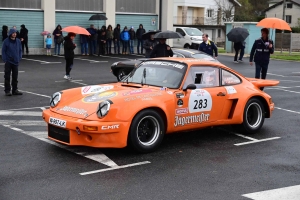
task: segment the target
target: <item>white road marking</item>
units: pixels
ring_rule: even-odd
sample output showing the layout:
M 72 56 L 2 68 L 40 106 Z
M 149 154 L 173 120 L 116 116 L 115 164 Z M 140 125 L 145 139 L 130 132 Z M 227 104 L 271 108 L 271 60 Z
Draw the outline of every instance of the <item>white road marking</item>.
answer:
M 291 72 L 294 73 L 300 73 L 300 72 Z
M 5 63 L 0 63 L 0 65 L 5 65 Z
M 102 63 L 107 62 L 109 61 L 92 61 L 89 63 Z
M 43 109 L 41 108 L 48 108 L 51 106 L 45 106 L 43 107 L 34 107 L 26 108 L 12 109 L 8 109 L 8 111 L 10 111 L 17 110 L 15 111 L 22 110 L 27 110 L 32 109 L 39 108 Z M 0 109 L 0 111 L 1 111 L 1 110 Z M 4 111 L 5 111 L 5 110 L 4 109 Z
M 45 121 L 29 120 L 0 120 L 0 124 L 2 125 L 6 125 L 23 126 L 47 126 L 46 122 Z M 42 116 L 41 117 L 42 119 Z
M 297 186 L 293 186 L 275 189 L 262 191 L 260 192 L 245 194 L 241 195 L 244 197 L 246 197 L 255 200 L 299 200 L 300 194 L 300 185 L 295 185 Z
M 280 88 L 270 87 L 272 88 L 265 88 L 269 90 L 270 90 L 274 89 L 272 90 L 280 90 L 292 93 L 300 94 L 300 92 L 295 91 L 287 90 Z
M 26 71 L 18 71 L 18 73 L 24 73 Z M 5 72 L 0 72 L 0 73 L 4 73 Z
M 272 86 L 275 88 L 287 89 L 296 88 L 300 87 L 300 86 Z
M 280 81 L 293 82 L 300 82 L 300 81 L 287 80 L 278 80 Z
M 26 58 L 22 58 L 22 59 L 31 61 L 40 62 L 42 65 L 43 63 L 46 64 L 58 63 L 62 63 L 60 62 L 49 62 L 40 60 L 30 59 Z
M 278 76 L 282 77 L 286 77 L 287 76 L 274 74 L 270 73 L 266 73 L 269 75 Z
M 101 55 L 101 57 L 106 57 L 111 58 L 120 59 L 131 60 L 131 58 L 123 58 L 111 56 L 105 56 Z
M 39 63 L 42 64 L 58 64 L 63 62 L 46 62 L 44 63 Z
M 61 80 L 59 81 L 54 81 L 57 82 L 66 82 L 68 80 Z M 80 81 L 84 81 L 82 80 L 73 80 L 69 82 L 75 81 L 79 82 Z
M 0 110 L 0 116 L 2 115 L 17 116 L 40 116 L 40 117 L 42 116 L 41 112 L 31 111 L 14 111 L 4 110 Z
M 280 139 L 280 137 L 275 137 L 271 138 L 264 139 L 258 140 L 256 140 L 248 142 L 239 143 L 237 144 L 233 144 L 236 146 L 240 146 L 244 145 L 257 143 L 267 141 L 278 139 Z
M 88 175 L 98 173 L 104 172 L 106 171 L 110 171 L 118 169 L 126 168 L 140 165 L 148 164 L 152 163 L 148 161 L 143 161 L 145 162 L 142 162 L 131 164 L 120 166 L 110 168 L 98 170 L 87 172 L 80 173 L 80 175 Z
M 253 141 L 259 141 L 257 139 L 253 138 L 240 134 L 231 132 L 231 133 L 243 138 Z
M 300 112 L 290 110 L 277 107 L 275 107 L 276 109 L 283 110 L 288 112 L 297 113 L 295 114 L 300 114 Z
M 75 81 L 69 81 L 75 83 L 82 85 L 87 85 L 89 84 L 82 83 Z
M 50 98 L 52 97 L 44 95 L 31 92 L 22 90 L 18 90 L 24 93 L 26 93 L 35 95 L 45 97 Z M 2 85 L 0 85 L 0 87 L 5 87 Z
M 45 110 L 47 108 L 43 107 L 40 107 L 41 110 Z

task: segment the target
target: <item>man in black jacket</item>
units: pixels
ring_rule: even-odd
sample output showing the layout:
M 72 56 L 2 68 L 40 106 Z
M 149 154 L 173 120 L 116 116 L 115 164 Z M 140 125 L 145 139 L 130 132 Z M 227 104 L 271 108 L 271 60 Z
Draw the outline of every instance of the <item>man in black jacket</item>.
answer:
M 140 54 L 140 51 L 142 55 L 143 53 L 143 42 L 142 35 L 146 32 L 145 29 L 144 29 L 142 24 L 140 24 L 139 27 L 136 32 L 136 36 L 138 40 L 137 49 L 138 54 Z M 140 50 L 141 48 L 141 52 Z
M 117 27 L 115 28 L 113 33 L 114 37 L 114 54 L 117 54 L 117 51 L 119 55 L 120 53 L 120 36 L 121 32 L 120 28 L 120 24 L 117 24 Z
M 64 55 L 66 62 L 66 76 L 65 74 L 64 79 L 71 80 L 73 79 L 70 76 L 70 72 L 73 66 L 74 54 L 74 49 L 76 48 L 76 44 L 72 42 L 76 36 L 76 34 L 71 32 L 65 37 L 64 38 Z
M 157 44 L 158 43 L 154 38 L 154 34 L 152 34 L 151 36 L 150 34 L 150 39 L 147 39 L 143 46 L 144 47 L 146 51 L 145 56 L 146 58 L 150 58 L 151 53 L 153 49 Z
M 173 52 L 170 46 L 165 43 L 166 41 L 166 39 L 162 38 L 159 40 L 159 44 L 156 45 L 153 49 L 150 55 L 151 58 L 162 57 L 173 57 Z
M 20 37 L 22 45 L 22 51 L 24 55 L 24 44 L 25 46 L 27 55 L 29 53 L 28 48 L 28 29 L 24 27 L 26 26 L 23 24 L 22 23 L 20 33 Z

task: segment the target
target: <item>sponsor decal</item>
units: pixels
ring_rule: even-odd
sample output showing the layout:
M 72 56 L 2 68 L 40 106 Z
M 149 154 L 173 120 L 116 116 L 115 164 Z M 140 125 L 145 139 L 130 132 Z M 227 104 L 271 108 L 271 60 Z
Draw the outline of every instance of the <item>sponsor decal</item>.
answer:
M 89 86 L 83 87 L 81 88 L 81 92 L 83 95 L 97 93 L 103 92 L 114 88 L 114 86 L 112 85 L 91 85 L 93 86 Z
M 90 95 L 84 98 L 83 97 L 83 102 L 89 103 L 98 102 L 108 99 L 112 98 L 116 96 L 117 96 L 117 92 L 111 91 L 107 92 L 104 92 Z
M 173 62 L 168 62 L 154 61 L 151 61 L 147 62 L 141 63 L 141 65 L 154 65 L 169 66 L 173 66 L 174 68 L 183 69 L 185 66 L 184 65 Z
M 212 98 L 210 94 L 207 90 L 201 89 L 192 90 L 189 98 L 189 113 L 194 113 L 206 111 L 211 111 L 212 107 Z
M 123 95 L 124 96 L 135 95 L 139 94 L 152 92 L 152 90 L 150 89 L 136 89 L 138 90 L 133 90 L 128 92 L 124 92 Z
M 178 107 L 182 107 L 183 105 L 183 100 L 181 99 L 180 98 L 177 102 Z
M 119 128 L 119 124 L 115 124 L 117 125 L 112 125 L 102 126 L 101 129 L 104 130 L 118 129 Z
M 209 120 L 210 114 L 200 113 L 202 114 L 189 116 L 183 117 L 179 116 L 175 116 L 175 120 L 174 125 L 175 127 L 179 126 L 183 126 L 187 124 L 197 123 L 201 123 L 200 124 Z
M 154 99 L 151 98 L 142 98 L 142 101 L 150 101 Z
M 228 94 L 233 94 L 237 93 L 237 92 L 233 86 L 226 86 L 225 89 L 226 89 Z
M 188 108 L 179 108 L 175 110 L 175 114 L 178 115 L 184 114 L 188 114 Z
M 184 94 L 182 93 L 176 93 L 176 97 L 179 98 L 184 98 Z
M 124 97 L 124 101 L 129 102 L 129 101 L 133 101 L 139 99 L 144 99 L 151 98 L 152 101 L 152 97 L 161 96 L 162 96 L 162 92 L 157 92 L 159 93 L 151 93 L 145 94 L 134 96 L 129 97 L 125 98 Z
M 88 112 L 86 110 L 82 109 L 75 108 L 67 106 L 62 107 L 64 108 L 57 108 L 58 112 L 59 111 L 69 112 L 81 115 L 84 115 L 86 117 L 88 116 Z
M 174 93 L 171 91 L 167 91 L 168 94 L 172 95 Z

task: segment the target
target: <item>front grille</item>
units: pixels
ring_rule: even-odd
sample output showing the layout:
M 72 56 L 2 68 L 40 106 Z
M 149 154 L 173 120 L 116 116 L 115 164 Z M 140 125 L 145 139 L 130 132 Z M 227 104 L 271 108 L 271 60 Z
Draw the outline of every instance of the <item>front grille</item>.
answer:
M 48 126 L 48 136 L 55 139 L 66 143 L 70 143 L 70 137 L 69 130 L 63 129 L 55 126 L 49 125 Z

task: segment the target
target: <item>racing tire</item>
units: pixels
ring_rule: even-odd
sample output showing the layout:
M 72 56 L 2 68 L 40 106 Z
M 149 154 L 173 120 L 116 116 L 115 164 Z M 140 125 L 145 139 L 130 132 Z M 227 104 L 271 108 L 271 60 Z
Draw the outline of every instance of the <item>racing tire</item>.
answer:
M 117 76 L 118 81 L 121 81 L 127 74 L 123 69 L 120 69 L 119 71 L 118 69 Z
M 156 111 L 147 109 L 148 110 L 143 110 L 136 115 L 132 121 L 128 135 L 128 143 L 131 148 L 136 151 L 140 153 L 147 153 L 155 151 L 158 148 L 162 141 L 165 133 L 165 127 L 164 122 L 160 114 Z
M 265 113 L 263 104 L 262 104 L 260 100 L 256 98 L 251 98 L 247 103 L 244 109 L 243 118 L 243 122 L 241 125 L 242 129 L 248 133 L 249 134 L 253 134 L 260 130 L 264 123 L 265 117 L 264 113 Z
M 183 46 L 185 47 L 183 48 L 189 49 L 192 47 L 188 44 L 187 44 Z

